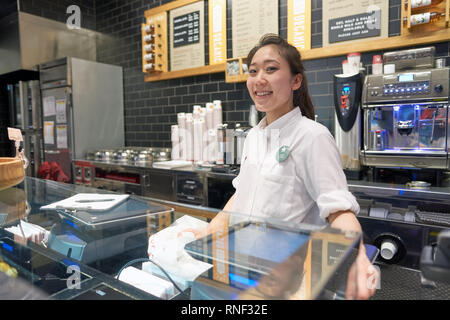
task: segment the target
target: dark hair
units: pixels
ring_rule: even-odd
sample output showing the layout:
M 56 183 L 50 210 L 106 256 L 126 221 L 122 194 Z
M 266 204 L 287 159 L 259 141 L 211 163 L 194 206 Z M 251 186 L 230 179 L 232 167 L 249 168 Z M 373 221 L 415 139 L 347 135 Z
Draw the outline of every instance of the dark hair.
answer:
M 300 88 L 294 91 L 293 96 L 293 102 L 294 106 L 299 106 L 303 115 L 313 120 L 315 119 L 314 107 L 308 91 L 308 87 L 305 72 L 300 53 L 297 49 L 281 37 L 275 34 L 266 34 L 260 39 L 258 44 L 253 48 L 250 51 L 247 57 L 247 64 L 250 65 L 255 53 L 261 48 L 267 45 L 276 45 L 280 50 L 280 55 L 288 62 L 292 74 L 294 75 L 301 74 L 302 78 L 302 82 Z

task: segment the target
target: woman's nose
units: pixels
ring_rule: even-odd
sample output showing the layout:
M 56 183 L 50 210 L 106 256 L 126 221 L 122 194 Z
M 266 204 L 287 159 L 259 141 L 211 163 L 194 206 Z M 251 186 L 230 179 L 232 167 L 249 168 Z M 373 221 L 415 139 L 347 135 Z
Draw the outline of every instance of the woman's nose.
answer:
M 255 78 L 256 84 L 263 84 L 267 82 L 266 78 L 263 72 L 261 71 L 259 71 L 256 76 Z

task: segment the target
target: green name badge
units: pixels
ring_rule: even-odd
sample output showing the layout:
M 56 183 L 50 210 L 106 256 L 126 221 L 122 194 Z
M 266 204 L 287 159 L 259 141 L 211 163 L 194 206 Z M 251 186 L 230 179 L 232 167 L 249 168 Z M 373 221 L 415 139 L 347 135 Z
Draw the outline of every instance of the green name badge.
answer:
M 290 151 L 289 147 L 287 146 L 284 146 L 280 147 L 276 155 L 276 160 L 280 163 L 284 161 L 289 157 Z

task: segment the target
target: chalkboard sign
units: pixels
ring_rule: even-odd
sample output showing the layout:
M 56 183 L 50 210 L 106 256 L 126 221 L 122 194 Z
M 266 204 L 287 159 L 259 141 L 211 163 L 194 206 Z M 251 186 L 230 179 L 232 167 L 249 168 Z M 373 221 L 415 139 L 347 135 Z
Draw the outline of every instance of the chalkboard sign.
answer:
M 175 17 L 173 20 L 173 47 L 175 48 L 184 46 L 200 42 L 200 11 L 196 11 L 194 12 Z
M 374 12 L 358 14 L 355 15 L 330 19 L 328 24 L 329 30 L 329 43 L 332 43 L 357 39 L 380 36 L 381 32 L 381 25 L 380 21 L 381 17 L 381 11 L 374 11 Z

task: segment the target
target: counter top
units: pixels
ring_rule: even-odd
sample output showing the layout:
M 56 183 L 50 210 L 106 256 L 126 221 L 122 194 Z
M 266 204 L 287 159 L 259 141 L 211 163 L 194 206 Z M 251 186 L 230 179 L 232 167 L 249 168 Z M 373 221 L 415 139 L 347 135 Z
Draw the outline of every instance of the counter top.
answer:
M 443 197 L 450 195 L 450 187 L 432 187 L 425 189 L 419 189 L 409 188 L 405 185 L 400 184 L 384 183 L 362 180 L 348 180 L 348 186 L 350 191 L 361 192 L 368 189 L 372 192 L 376 191 L 383 192 L 388 192 L 389 195 L 400 193 L 404 194 L 405 192 L 411 195 L 419 195 Z M 224 173 L 212 171 L 210 167 L 202 167 L 193 165 L 171 169 L 167 169 L 155 168 L 151 165 L 135 165 L 125 164 L 109 161 L 79 160 L 74 161 L 85 161 L 102 166 L 120 167 L 124 169 L 150 170 L 180 173 L 191 173 L 213 177 L 217 177 L 231 180 L 238 175 L 234 173 Z

